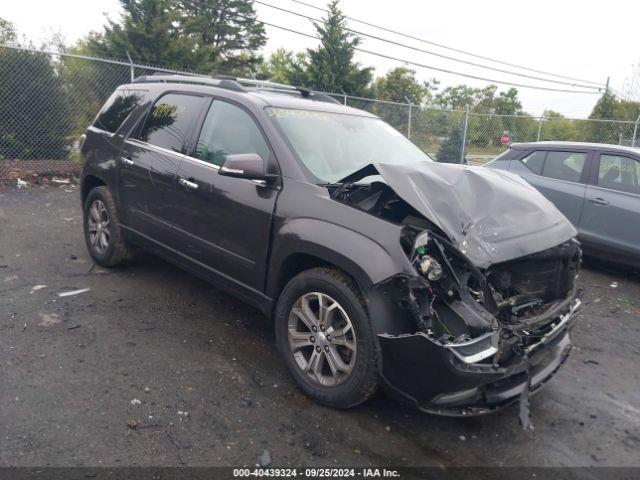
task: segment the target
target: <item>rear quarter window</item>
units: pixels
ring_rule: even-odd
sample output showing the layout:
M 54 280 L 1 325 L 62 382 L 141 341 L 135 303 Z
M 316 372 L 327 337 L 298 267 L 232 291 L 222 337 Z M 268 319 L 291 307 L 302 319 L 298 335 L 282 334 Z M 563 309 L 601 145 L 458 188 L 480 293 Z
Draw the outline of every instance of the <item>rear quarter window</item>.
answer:
M 523 158 L 521 161 L 525 166 L 533 172 L 539 175 L 542 173 L 543 168 L 546 155 L 546 151 L 535 151 Z
M 111 96 L 100 111 L 93 125 L 97 128 L 112 133 L 116 132 L 131 113 L 140 105 L 144 98 L 145 92 L 140 90 L 126 89 L 117 89 Z

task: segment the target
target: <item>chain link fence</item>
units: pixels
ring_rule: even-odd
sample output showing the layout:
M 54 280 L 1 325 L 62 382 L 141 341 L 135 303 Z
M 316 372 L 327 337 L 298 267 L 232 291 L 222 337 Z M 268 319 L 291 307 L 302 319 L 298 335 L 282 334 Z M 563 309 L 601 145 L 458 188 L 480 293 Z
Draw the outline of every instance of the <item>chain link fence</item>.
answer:
M 152 74 L 156 72 L 182 73 L 146 65 L 10 46 L 0 46 L 0 181 L 15 180 L 33 181 L 52 176 L 75 176 L 80 170 L 78 139 L 94 118 L 101 106 L 117 86 L 131 81 L 135 76 Z M 330 93 L 341 103 L 376 114 L 407 136 L 423 150 L 439 161 L 455 163 L 484 163 L 506 149 L 505 143 L 550 140 L 583 141 L 640 146 L 638 122 L 628 121 L 572 119 L 555 117 L 547 118 L 522 115 L 504 115 L 482 114 L 461 110 L 450 110 Z

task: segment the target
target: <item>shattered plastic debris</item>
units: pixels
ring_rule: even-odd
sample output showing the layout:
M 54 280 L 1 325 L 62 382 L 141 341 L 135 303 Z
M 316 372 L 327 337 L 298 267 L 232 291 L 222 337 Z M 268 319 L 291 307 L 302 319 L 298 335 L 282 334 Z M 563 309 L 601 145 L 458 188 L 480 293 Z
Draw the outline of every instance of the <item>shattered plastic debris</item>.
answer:
M 38 291 L 47 287 L 46 285 L 36 285 L 34 286 L 33 286 L 30 292 L 30 294 L 32 294 L 37 291 Z
M 141 425 L 142 423 L 142 421 L 137 419 L 128 419 L 126 423 L 129 428 L 134 429 Z
M 60 297 L 64 297 L 76 295 L 83 293 L 84 293 L 90 290 L 90 288 L 83 288 L 85 289 L 81 289 L 70 291 L 58 293 L 59 298 Z
M 130 401 L 130 403 L 133 405 L 137 405 L 142 403 L 139 399 L 135 398 Z
M 48 314 L 46 313 L 41 313 L 39 314 L 42 320 L 39 324 L 39 326 L 49 326 L 61 323 L 62 321 L 59 317 L 59 315 L 55 313 Z
M 19 189 L 28 188 L 30 187 L 30 183 L 22 180 L 23 179 L 18 178 L 16 182 L 17 186 Z
M 268 467 L 271 463 L 272 459 L 269 450 L 265 449 L 264 449 L 259 458 L 259 466 L 262 467 Z
M 610 285 L 611 288 L 618 288 L 618 286 L 619 286 L 617 282 L 612 282 Z
M 68 179 L 63 179 L 54 177 L 54 178 L 51 179 L 51 182 L 57 184 L 66 185 L 70 183 L 70 180 Z
M 182 416 L 186 417 L 190 414 L 186 411 L 179 411 L 176 413 L 180 416 Z

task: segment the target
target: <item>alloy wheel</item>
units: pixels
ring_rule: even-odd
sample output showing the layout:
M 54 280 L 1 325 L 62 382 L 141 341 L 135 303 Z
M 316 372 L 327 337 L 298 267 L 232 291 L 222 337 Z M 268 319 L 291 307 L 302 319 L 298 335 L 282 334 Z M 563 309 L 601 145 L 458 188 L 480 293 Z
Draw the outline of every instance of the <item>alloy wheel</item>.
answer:
M 97 199 L 92 202 L 88 212 L 88 225 L 89 243 L 96 253 L 101 255 L 105 253 L 108 248 L 111 235 L 110 228 L 110 220 L 108 211 L 102 200 Z
M 356 334 L 348 315 L 339 303 L 328 295 L 318 292 L 311 292 L 302 296 L 294 303 L 288 319 L 288 341 L 291 352 L 298 367 L 313 382 L 323 386 L 335 386 L 345 381 L 354 369 L 357 351 Z

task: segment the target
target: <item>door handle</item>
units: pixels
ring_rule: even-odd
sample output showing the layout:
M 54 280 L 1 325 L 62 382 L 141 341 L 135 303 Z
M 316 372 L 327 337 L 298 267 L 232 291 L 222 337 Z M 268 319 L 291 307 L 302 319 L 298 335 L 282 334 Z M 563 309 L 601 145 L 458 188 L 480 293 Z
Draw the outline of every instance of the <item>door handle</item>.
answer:
M 195 190 L 196 189 L 198 189 L 198 184 L 194 182 L 192 182 L 183 178 L 179 178 L 179 183 L 187 188 Z
M 599 197 L 595 197 L 597 198 L 590 198 L 589 201 L 597 205 L 606 206 L 610 205 L 609 204 L 609 202 L 605 200 L 606 199 Z
M 133 160 L 130 159 L 126 157 L 121 157 L 121 160 L 124 166 L 128 167 L 129 166 L 133 166 L 134 164 Z

